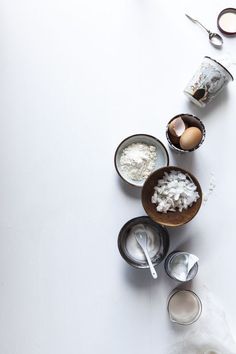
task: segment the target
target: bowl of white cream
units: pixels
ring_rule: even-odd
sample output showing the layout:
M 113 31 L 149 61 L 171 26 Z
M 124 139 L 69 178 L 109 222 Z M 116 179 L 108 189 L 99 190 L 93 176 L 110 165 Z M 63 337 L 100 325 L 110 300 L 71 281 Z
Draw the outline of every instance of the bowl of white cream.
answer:
M 168 231 L 162 226 L 154 222 L 147 216 L 141 216 L 130 220 L 122 227 L 119 233 L 118 240 L 118 247 L 121 255 L 126 262 L 130 265 L 136 268 L 149 268 L 146 258 L 136 239 L 137 232 L 142 231 L 146 232 L 148 241 L 147 242 L 147 249 L 150 257 L 154 266 L 156 266 L 161 263 L 167 254 L 169 247 L 169 238 Z

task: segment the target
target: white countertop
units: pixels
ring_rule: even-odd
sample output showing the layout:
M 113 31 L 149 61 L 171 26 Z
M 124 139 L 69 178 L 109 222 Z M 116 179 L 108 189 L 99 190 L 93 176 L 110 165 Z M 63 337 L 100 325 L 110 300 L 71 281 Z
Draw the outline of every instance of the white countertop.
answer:
M 121 182 L 113 166 L 113 157 L 116 147 L 122 139 L 134 133 L 148 133 L 157 137 L 166 145 L 165 126 L 174 115 L 185 112 L 195 114 L 204 121 L 207 133 L 204 145 L 195 153 L 182 156 L 170 154 L 171 162 L 189 170 L 198 177 L 204 191 L 208 190 L 211 174 L 215 176 L 216 188 L 193 221 L 187 225 L 170 231 L 170 251 L 176 248 L 187 249 L 200 257 L 200 267 L 194 286 L 195 290 L 206 285 L 224 308 L 231 330 L 236 332 L 236 325 L 234 264 L 236 243 L 234 214 L 236 197 L 235 176 L 236 87 L 234 82 L 206 109 L 197 108 L 184 97 L 183 90 L 205 54 L 214 58 L 235 52 L 236 38 L 225 38 L 224 49 L 219 52 L 208 43 L 207 33 L 184 17 L 185 11 L 216 32 L 216 16 L 223 8 L 236 5 L 225 0 L 203 1 L 115 0 L 2 0 L 1 5 L 0 38 L 0 155 L 1 167 L 0 190 L 0 354 L 131 354 L 152 353 L 167 354 L 167 344 L 174 343 L 177 337 L 167 318 L 166 303 L 168 295 L 177 284 L 165 275 L 162 263 L 159 268 L 160 278 L 154 282 L 148 272 L 133 269 L 121 258 L 117 248 L 117 236 L 122 225 L 131 218 L 145 214 L 140 201 L 140 191 Z

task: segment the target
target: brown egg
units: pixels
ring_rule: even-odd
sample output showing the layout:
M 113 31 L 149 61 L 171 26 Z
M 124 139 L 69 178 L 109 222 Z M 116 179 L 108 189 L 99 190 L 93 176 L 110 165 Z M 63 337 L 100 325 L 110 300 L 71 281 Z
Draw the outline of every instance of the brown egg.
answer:
M 180 147 L 184 150 L 190 150 L 195 148 L 200 142 L 202 138 L 202 133 L 200 129 L 196 127 L 190 127 L 186 129 L 180 138 Z

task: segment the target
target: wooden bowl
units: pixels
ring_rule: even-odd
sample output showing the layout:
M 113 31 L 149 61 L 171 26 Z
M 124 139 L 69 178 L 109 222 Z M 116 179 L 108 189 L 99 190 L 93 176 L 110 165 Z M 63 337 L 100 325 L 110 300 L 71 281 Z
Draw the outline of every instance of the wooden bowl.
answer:
M 145 210 L 149 217 L 154 221 L 162 225 L 174 227 L 183 225 L 192 220 L 199 210 L 202 202 L 202 191 L 199 183 L 197 179 L 192 174 L 185 170 L 179 167 L 173 166 L 168 166 L 159 169 L 152 173 L 147 179 L 144 184 L 142 191 L 142 203 Z M 182 212 L 178 211 L 174 212 L 170 211 L 166 213 L 161 213 L 156 210 L 156 204 L 152 203 L 151 199 L 154 193 L 154 187 L 157 186 L 158 180 L 163 178 L 165 172 L 170 173 L 172 170 L 179 171 L 190 176 L 190 177 L 196 186 L 200 197 L 192 206 L 187 209 L 183 210 Z

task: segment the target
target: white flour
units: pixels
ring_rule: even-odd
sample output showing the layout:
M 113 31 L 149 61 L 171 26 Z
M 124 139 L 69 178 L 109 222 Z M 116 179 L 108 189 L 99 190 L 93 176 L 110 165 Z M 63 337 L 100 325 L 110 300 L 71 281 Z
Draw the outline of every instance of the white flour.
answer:
M 121 155 L 120 162 L 121 169 L 129 178 L 133 180 L 140 181 L 147 178 L 155 168 L 157 156 L 156 147 L 152 146 L 142 143 L 133 143 L 127 147 L 123 150 Z

